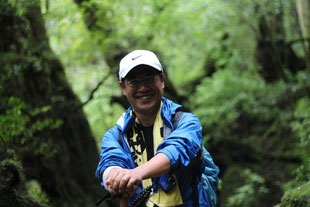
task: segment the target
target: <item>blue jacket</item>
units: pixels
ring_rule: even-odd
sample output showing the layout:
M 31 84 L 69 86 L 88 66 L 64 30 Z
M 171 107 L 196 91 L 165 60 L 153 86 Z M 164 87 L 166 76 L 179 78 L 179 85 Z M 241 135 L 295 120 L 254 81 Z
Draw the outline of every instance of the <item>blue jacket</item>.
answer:
M 192 179 L 193 171 L 191 167 L 186 168 L 198 155 L 202 145 L 202 128 L 199 119 L 194 115 L 190 113 L 183 113 L 176 129 L 173 129 L 172 121 L 176 111 L 181 110 L 181 105 L 176 104 L 169 100 L 163 97 L 163 102 L 161 114 L 164 124 L 164 134 L 168 135 L 166 139 L 158 146 L 156 153 L 164 153 L 170 159 L 171 169 L 175 172 L 177 179 L 183 202 L 182 206 L 186 206 L 190 207 L 194 206 L 194 198 L 192 186 Z M 123 168 L 131 169 L 136 168 L 126 139 L 126 133 L 132 126 L 136 118 L 130 115 L 131 107 L 130 107 L 117 122 L 116 126 L 106 132 L 102 140 L 100 159 L 96 172 L 96 176 L 101 180 L 103 180 L 101 176 L 105 169 L 111 166 L 119 166 Z M 204 189 L 200 180 L 197 176 L 199 199 L 199 206 L 204 207 L 210 207 L 209 203 L 207 193 Z M 122 148 L 118 140 L 120 130 L 124 145 Z M 158 179 L 154 179 L 153 184 L 155 193 L 158 186 Z M 138 193 L 142 192 L 142 185 L 139 185 L 137 192 L 131 199 L 134 199 Z

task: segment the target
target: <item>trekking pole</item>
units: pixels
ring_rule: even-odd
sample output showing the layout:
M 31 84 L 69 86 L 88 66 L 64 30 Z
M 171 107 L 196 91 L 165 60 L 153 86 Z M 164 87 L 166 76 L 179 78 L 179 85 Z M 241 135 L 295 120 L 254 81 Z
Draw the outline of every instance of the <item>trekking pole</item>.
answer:
M 122 197 L 120 200 L 120 207 L 128 207 L 128 198 L 126 198 Z
M 140 193 L 137 196 L 130 204 L 130 207 L 139 207 L 143 206 L 143 205 L 148 197 L 149 197 L 152 191 L 152 186 L 153 185 L 149 186 Z M 113 196 L 109 193 L 107 193 L 104 197 L 95 203 L 95 206 L 99 206 L 102 202 L 106 200 L 110 200 L 114 198 L 118 197 L 121 195 L 115 196 Z M 128 205 L 128 198 L 120 198 L 120 207 L 127 207 Z
M 109 193 L 107 193 L 104 197 L 95 203 L 95 206 L 99 206 L 103 201 L 107 200 L 111 200 L 113 196 Z

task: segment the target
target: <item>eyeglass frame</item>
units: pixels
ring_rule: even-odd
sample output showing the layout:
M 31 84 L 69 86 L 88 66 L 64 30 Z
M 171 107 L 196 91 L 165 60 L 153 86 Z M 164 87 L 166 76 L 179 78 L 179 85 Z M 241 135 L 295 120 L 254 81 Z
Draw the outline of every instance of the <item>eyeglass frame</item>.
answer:
M 129 79 L 124 79 L 123 82 L 126 82 L 127 85 L 132 88 L 138 88 L 142 86 L 140 85 L 144 85 L 149 86 L 155 83 L 159 79 L 162 74 L 162 73 L 158 74 L 154 74 L 139 80 L 138 79 L 134 79 L 128 80 Z M 133 83 L 133 81 L 137 81 L 137 84 Z M 147 81 L 148 80 L 150 81 Z

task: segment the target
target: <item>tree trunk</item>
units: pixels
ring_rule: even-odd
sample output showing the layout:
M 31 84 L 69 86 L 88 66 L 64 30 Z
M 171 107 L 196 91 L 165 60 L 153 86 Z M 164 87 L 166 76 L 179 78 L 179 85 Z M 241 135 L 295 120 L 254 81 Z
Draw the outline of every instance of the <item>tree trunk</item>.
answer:
M 88 123 L 84 113 L 80 108 L 75 111 L 71 110 L 81 104 L 68 83 L 66 79 L 63 66 L 51 50 L 49 44 L 40 8 L 40 2 L 37 0 L 31 0 L 27 1 L 1 1 L 0 6 L 0 19 L 1 83 L 1 97 L 18 97 L 23 100 L 27 107 L 26 110 L 30 111 L 37 108 L 50 105 L 51 109 L 44 118 L 49 118 L 62 121 L 62 125 L 56 129 L 50 130 L 38 130 L 33 136 L 32 142 L 48 141 L 56 146 L 57 152 L 55 156 L 47 156 L 48 152 L 35 153 L 35 149 L 24 147 L 23 150 L 15 149 L 20 157 L 26 175 L 26 179 L 37 179 L 42 185 L 43 189 L 48 195 L 52 203 L 59 206 L 88 206 L 100 197 L 99 192 L 99 183 L 94 175 L 98 160 L 98 151 Z
M 297 0 L 296 4 L 298 15 L 299 22 L 301 30 L 302 37 L 303 39 L 303 43 L 305 51 L 305 58 L 307 63 L 307 67 L 309 71 L 310 69 L 310 0 Z
M 258 63 L 262 66 L 261 73 L 262 77 L 269 83 L 274 82 L 281 79 L 283 80 L 287 80 L 286 71 L 294 74 L 299 71 L 305 69 L 305 64 L 304 60 L 299 58 L 295 53 L 290 44 L 285 43 L 285 32 L 283 24 L 283 16 L 282 7 L 279 7 L 280 12 L 276 14 L 269 14 L 268 16 L 262 15 L 260 16 L 258 24 L 259 30 L 259 34 L 257 38 L 256 58 Z M 261 8 L 257 5 L 258 13 Z

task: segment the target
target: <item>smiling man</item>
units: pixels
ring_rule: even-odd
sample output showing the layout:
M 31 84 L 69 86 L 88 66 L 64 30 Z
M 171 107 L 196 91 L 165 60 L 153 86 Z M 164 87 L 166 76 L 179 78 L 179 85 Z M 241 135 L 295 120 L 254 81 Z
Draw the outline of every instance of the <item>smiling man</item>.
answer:
M 151 125 L 153 121 L 150 117 L 154 119 L 160 106 L 163 94 L 164 84 L 164 74 L 156 69 L 146 65 L 138 65 L 131 71 L 128 74 L 124 80 L 120 82 L 123 93 L 127 98 L 135 113 L 143 125 Z
M 100 160 L 96 173 L 102 184 L 113 195 L 121 195 L 121 206 L 210 206 L 208 191 L 204 190 L 201 181 L 201 174 L 205 166 L 200 161 L 202 149 L 202 128 L 198 119 L 194 114 L 181 112 L 181 106 L 163 97 L 163 93 L 165 85 L 163 69 L 157 57 L 153 52 L 145 50 L 135 50 L 124 57 L 120 62 L 119 75 L 119 83 L 123 93 L 127 98 L 131 106 L 118 120 L 115 127 L 106 132 L 102 140 Z M 193 166 L 199 166 L 198 170 L 194 170 Z M 215 166 L 210 156 L 211 164 Z M 218 170 L 216 168 L 215 172 L 217 177 Z

